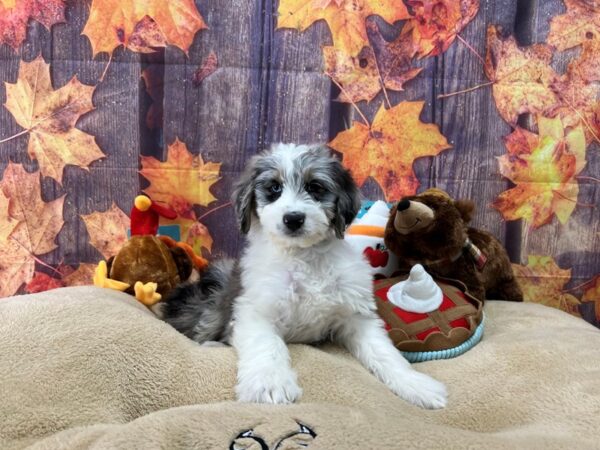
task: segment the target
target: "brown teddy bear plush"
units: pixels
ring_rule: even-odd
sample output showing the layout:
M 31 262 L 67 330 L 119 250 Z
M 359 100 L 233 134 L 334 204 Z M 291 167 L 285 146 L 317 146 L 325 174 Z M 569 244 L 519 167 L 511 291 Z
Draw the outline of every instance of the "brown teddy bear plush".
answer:
M 420 262 L 432 275 L 460 280 L 466 285 L 470 294 L 483 301 L 487 298 L 519 301 L 523 300 L 522 292 L 514 276 L 509 258 L 501 243 L 488 232 L 466 226 L 473 216 L 474 204 L 469 200 L 454 200 L 444 191 L 434 188 L 429 189 L 418 195 L 404 198 L 392 208 L 385 232 L 385 244 L 389 250 L 396 254 L 401 264 L 405 263 L 407 268 Z

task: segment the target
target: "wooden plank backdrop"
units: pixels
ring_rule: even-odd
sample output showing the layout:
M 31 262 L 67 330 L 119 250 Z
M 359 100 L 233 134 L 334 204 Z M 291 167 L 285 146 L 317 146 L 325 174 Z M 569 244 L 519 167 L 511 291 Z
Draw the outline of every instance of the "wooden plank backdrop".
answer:
M 69 165 L 62 186 L 47 178 L 42 181 L 43 198 L 48 201 L 66 194 L 64 226 L 57 239 L 58 249 L 41 257 L 46 264 L 96 262 L 101 256 L 91 245 L 81 215 L 107 210 L 114 201 L 124 211 L 129 211 L 135 195 L 148 184 L 138 173 L 141 154 L 165 160 L 168 146 L 178 137 L 194 155 L 200 153 L 205 161 L 222 163 L 219 181 L 210 189 L 219 201 L 206 207 L 194 207 L 214 238 L 212 257 L 237 254 L 242 244 L 231 207 L 227 207 L 232 185 L 249 157 L 274 142 L 327 143 L 358 118 L 354 106 L 334 101 L 340 91 L 324 73 L 321 46 L 332 44 L 330 30 L 324 21 L 316 22 L 305 31 L 275 30 L 278 0 L 196 0 L 196 5 L 209 28 L 197 33 L 187 55 L 174 45 L 149 56 L 118 48 L 113 55 L 103 82 L 98 85 L 93 98 L 95 110 L 81 118 L 76 127 L 91 134 L 108 157 L 92 164 L 89 173 Z M 417 159 L 413 165 L 422 189 L 434 186 L 443 188 L 456 197 L 474 199 L 479 206 L 473 223 L 492 232 L 504 242 L 514 262 L 526 264 L 528 254 L 552 255 L 561 267 L 573 269 L 570 288 L 600 273 L 599 208 L 578 206 L 565 226 L 556 221 L 532 231 L 521 221 L 505 222 L 491 204 L 499 193 L 511 187 L 510 182 L 499 174 L 497 157 L 507 152 L 502 141 L 512 130 L 497 112 L 490 85 L 458 96 L 437 97 L 487 82 L 479 55 L 485 56 L 487 25 L 500 25 L 522 45 L 546 41 L 549 19 L 566 10 L 562 1 L 481 0 L 478 15 L 459 35 L 472 49 L 457 39 L 444 54 L 415 62 L 424 70 L 400 92 L 388 92 L 393 105 L 402 100 L 425 100 L 421 121 L 435 123 L 453 147 L 437 156 Z M 40 54 L 50 63 L 54 87 L 63 86 L 74 74 L 85 84 L 96 85 L 109 61 L 106 52 L 93 58 L 90 42 L 81 32 L 89 14 L 90 1 L 68 1 L 65 22 L 48 29 L 33 21 L 29 23 L 26 41 L 17 52 L 5 45 L 0 47 L 0 80 L 15 82 L 20 60 L 30 61 Z M 37 169 L 37 162 L 27 157 L 27 135 L 0 144 L 0 174 L 10 161 L 24 164 L 28 172 Z M 217 53 L 219 69 L 196 87 L 191 79 L 209 53 Z M 151 67 L 163 89 L 158 98 L 150 99 L 141 78 L 142 71 Z M 0 139 L 16 134 L 20 129 L 6 108 L 0 108 Z M 597 143 L 588 147 L 586 175 L 600 175 L 600 153 Z M 580 198 L 598 203 L 600 184 L 590 180 L 580 180 Z M 146 127 L 146 115 L 152 102 L 163 110 L 162 122 L 154 130 Z M 384 100 L 382 92 L 374 100 L 356 105 L 371 119 Z M 384 198 L 378 183 L 369 179 L 362 188 L 366 198 Z M 388 41 L 399 34 L 399 25 L 392 26 L 373 16 Z M 578 50 L 558 54 L 552 64 L 562 74 L 567 62 Z M 0 101 L 6 101 L 5 88 L 0 86 Z M 524 115 L 518 123 L 530 123 Z

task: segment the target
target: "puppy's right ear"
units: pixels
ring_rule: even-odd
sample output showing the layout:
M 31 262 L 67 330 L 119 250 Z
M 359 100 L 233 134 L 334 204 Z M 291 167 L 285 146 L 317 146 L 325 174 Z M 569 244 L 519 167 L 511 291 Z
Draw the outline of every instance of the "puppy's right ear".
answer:
M 251 221 L 255 206 L 255 182 L 254 171 L 251 166 L 254 165 L 251 163 L 249 167 L 245 170 L 240 179 L 235 185 L 232 196 L 232 201 L 240 229 L 243 234 L 247 234 L 250 229 Z

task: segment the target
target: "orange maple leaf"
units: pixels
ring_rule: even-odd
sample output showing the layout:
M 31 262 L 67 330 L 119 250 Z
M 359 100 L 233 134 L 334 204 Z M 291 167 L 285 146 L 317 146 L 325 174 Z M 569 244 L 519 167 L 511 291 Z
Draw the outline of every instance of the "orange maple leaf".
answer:
M 161 225 L 165 225 L 174 224 L 179 225 L 181 233 L 180 241 L 190 245 L 194 250 L 197 255 L 202 255 L 202 248 L 206 249 L 210 254 L 212 251 L 213 239 L 207 227 L 196 219 L 195 211 L 190 211 L 189 217 L 179 217 L 174 220 L 169 220 L 162 218 L 160 220 Z
M 547 42 L 561 51 L 574 47 L 590 40 L 600 40 L 600 3 L 592 1 L 580 0 L 563 0 L 568 10 L 564 14 L 553 17 L 550 23 L 550 33 L 549 31 Z
M 33 159 L 37 159 L 43 176 L 50 176 L 61 184 L 65 165 L 75 165 L 85 169 L 94 161 L 105 156 L 96 144 L 94 137 L 76 128 L 75 125 L 80 116 L 94 109 L 92 98 L 95 87 L 81 84 L 75 76 L 64 86 L 56 90 L 52 88 L 48 63 L 47 65 L 41 56 L 30 62 L 21 62 L 16 83 L 5 83 L 7 99 L 5 106 L 13 115 L 17 123 L 29 133 L 28 154 Z
M 375 22 L 369 21 L 367 27 L 370 47 L 364 47 L 358 55 L 352 56 L 332 46 L 322 47 L 326 74 L 343 87 L 338 100 L 344 102 L 371 101 L 383 86 L 391 90 L 402 91 L 404 83 L 416 77 L 422 69 L 412 67 L 412 59 L 416 52 L 416 48 L 410 39 L 403 39 L 399 38 L 392 42 L 386 41 L 381 34 Z
M 0 0 L 0 45 L 6 44 L 17 50 L 25 39 L 27 26 L 29 19 L 35 20 L 41 23 L 49 30 L 52 25 L 65 21 L 64 14 L 65 5 L 64 0 Z
M 64 266 L 58 269 L 62 275 L 62 281 L 65 286 L 78 286 L 89 285 L 93 284 L 93 278 L 97 265 L 95 264 L 84 263 L 80 263 L 78 268 L 75 270 L 69 266 Z
M 516 124 L 519 114 L 528 112 L 537 113 L 545 112 L 559 103 L 559 99 L 549 86 L 558 78 L 550 64 L 552 57 L 552 50 L 544 44 L 537 44 L 524 49 L 519 48 L 515 39 L 511 36 L 503 38 L 499 29 L 492 25 L 487 29 L 487 44 L 486 63 L 484 67 L 487 76 L 493 83 L 493 94 L 497 108 L 503 119 L 512 124 Z
M 597 275 L 589 286 L 584 292 L 581 301 L 584 302 L 594 302 L 595 306 L 594 310 L 595 312 L 596 320 L 600 322 L 600 275 Z
M 130 225 L 130 219 L 114 202 L 106 212 L 97 212 L 87 215 L 80 215 L 84 222 L 90 238 L 90 244 L 94 247 L 107 259 L 117 254 L 127 240 L 127 230 Z
M 311 1 L 303 0 L 280 0 L 278 12 L 277 28 L 291 28 L 304 31 L 317 20 L 324 20 L 328 23 L 332 36 L 334 47 L 339 50 L 351 56 L 357 55 L 364 46 L 369 46 L 365 22 L 366 18 L 372 15 L 379 15 L 389 23 L 409 18 L 410 16 L 403 2 L 396 0 L 349 0 L 331 1 L 315 0 Z
M 579 58 L 572 61 L 566 73 L 562 76 L 556 73 L 550 65 L 552 54 L 551 48 L 543 43 L 520 49 L 513 37 L 503 38 L 495 26 L 488 27 L 486 63 L 484 67 L 487 76 L 493 83 L 493 94 L 497 108 L 502 118 L 511 124 L 516 125 L 519 114 L 526 113 L 540 114 L 549 117 L 560 117 L 566 127 L 575 127 L 580 123 L 584 126 L 587 143 L 594 139 L 600 142 L 600 83 L 594 83 L 600 76 L 600 67 L 595 56 L 600 49 L 600 45 L 595 42 L 587 44 Z
M 111 53 L 116 47 L 123 45 L 133 51 L 146 52 L 152 52 L 157 47 L 164 47 L 169 44 L 180 48 L 187 53 L 197 31 L 208 28 L 197 9 L 193 0 L 156 0 L 134 1 L 108 0 L 93 0 L 91 5 L 90 14 L 82 33 L 90 39 L 94 56 L 101 52 Z
M 571 275 L 571 269 L 561 269 L 551 256 L 529 255 L 527 265 L 512 264 L 513 271 L 523 292 L 524 300 L 528 302 L 533 302 L 560 309 L 573 315 L 580 316 L 578 308 L 580 301 L 575 297 L 563 291 L 565 285 L 569 282 Z
M 167 160 L 162 162 L 152 157 L 141 156 L 141 162 L 142 168 L 139 173 L 150 182 L 150 186 L 143 191 L 154 200 L 166 203 L 176 210 L 180 216 L 190 219 L 194 219 L 192 208 L 195 204 L 205 206 L 216 200 L 209 188 L 220 179 L 219 174 L 221 163 L 205 162 L 200 154 L 195 156 L 190 153 L 184 143 L 177 139 L 168 147 Z
M 518 127 L 504 140 L 509 153 L 498 158 L 501 174 L 511 180 L 517 186 L 500 194 L 493 204 L 507 220 L 525 219 L 534 229 L 550 222 L 554 213 L 563 225 L 569 219 L 576 205 L 579 189 L 576 177 L 585 166 L 585 137 L 581 125 L 564 135 L 564 126 L 559 118 L 551 119 L 538 117 L 540 135 L 536 135 Z
M 374 178 L 382 188 L 387 199 L 392 200 L 416 193 L 419 183 L 412 168 L 413 161 L 417 158 L 436 155 L 442 151 L 451 147 L 436 125 L 422 123 L 419 118 L 424 102 L 402 102 L 390 109 L 386 109 L 381 105 L 370 127 L 355 121 L 353 127 L 338 134 L 329 146 L 344 155 L 343 162 L 349 168 L 358 184 L 362 185 L 368 177 Z
M 0 185 L 2 193 L 0 199 L 8 199 L 8 213 L 9 223 L 7 229 L 4 215 L 0 206 L 0 219 L 5 223 L 0 227 L 3 231 L 0 237 L 0 297 L 14 294 L 23 283 L 28 283 L 33 277 L 36 257 L 50 252 L 57 247 L 54 241 L 63 226 L 62 213 L 65 195 L 50 202 L 44 202 L 41 197 L 40 172 L 27 173 L 21 165 L 10 163 L 4 172 Z M 14 221 L 18 222 L 15 227 Z M 5 200 L 2 201 L 6 207 Z
M 479 9 L 479 0 L 408 0 L 407 5 L 412 8 L 414 17 L 408 21 L 402 30 L 402 37 L 410 34 L 413 42 L 418 47 L 418 57 L 436 56 L 446 51 L 454 41 L 456 37 L 476 15 Z
M 28 293 L 37 293 L 63 287 L 65 286 L 63 282 L 56 278 L 52 277 L 45 273 L 36 271 L 32 279 L 25 287 L 25 291 Z

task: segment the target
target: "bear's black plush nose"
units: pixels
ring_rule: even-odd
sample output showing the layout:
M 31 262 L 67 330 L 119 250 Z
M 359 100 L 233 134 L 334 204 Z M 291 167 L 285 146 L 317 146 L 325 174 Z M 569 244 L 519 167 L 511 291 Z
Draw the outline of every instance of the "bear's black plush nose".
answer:
M 410 206 L 410 201 L 407 199 L 402 199 L 397 205 L 397 211 L 402 211 L 407 210 Z
M 291 212 L 283 215 L 283 221 L 286 227 L 291 231 L 295 231 L 302 227 L 305 220 L 305 214 L 298 212 Z

